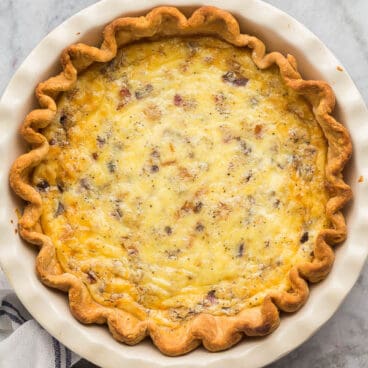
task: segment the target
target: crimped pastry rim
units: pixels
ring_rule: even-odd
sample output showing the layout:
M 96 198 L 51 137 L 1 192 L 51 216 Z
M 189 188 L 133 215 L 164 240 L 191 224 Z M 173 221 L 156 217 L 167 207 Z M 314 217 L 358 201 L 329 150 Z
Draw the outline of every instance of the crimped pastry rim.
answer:
M 64 50 L 61 59 L 64 71 L 59 75 L 39 84 L 36 91 L 37 98 L 43 109 L 33 110 L 26 118 L 20 132 L 26 140 L 33 145 L 33 150 L 21 156 L 15 161 L 10 174 L 10 183 L 17 195 L 29 202 L 19 223 L 20 233 L 24 239 L 41 247 L 37 260 L 37 271 L 42 281 L 48 285 L 69 292 L 70 307 L 75 317 L 85 323 L 108 323 L 110 330 L 116 339 L 129 344 L 135 344 L 149 334 L 160 350 L 169 355 L 179 355 L 194 349 L 201 341 L 208 350 L 215 351 L 230 347 L 241 339 L 243 333 L 250 336 L 264 335 L 271 332 L 278 326 L 279 318 L 278 309 L 289 312 L 299 309 L 308 298 L 308 287 L 306 281 L 315 282 L 324 278 L 328 273 L 332 265 L 334 257 L 331 246 L 344 240 L 346 235 L 345 221 L 340 210 L 351 197 L 350 187 L 342 181 L 341 172 L 351 153 L 351 143 L 347 130 L 330 115 L 335 103 L 332 89 L 323 81 L 303 81 L 297 71 L 295 59 L 290 55 L 286 58 L 278 53 L 265 54 L 265 45 L 254 37 L 240 34 L 238 23 L 228 12 L 211 7 L 198 8 L 188 20 L 176 8 L 160 7 L 151 11 L 146 17 L 117 19 L 106 27 L 104 33 L 104 41 L 100 49 L 81 44 L 73 45 Z M 55 257 L 55 250 L 49 238 L 42 233 L 38 222 L 42 205 L 40 196 L 27 182 L 27 173 L 30 168 L 38 164 L 48 151 L 48 141 L 33 129 L 45 126 L 53 119 L 56 109 L 55 99 L 58 91 L 68 90 L 77 76 L 77 70 L 81 71 L 92 61 L 110 61 L 116 54 L 117 47 L 114 32 L 125 27 L 129 30 L 124 36 L 124 44 L 138 38 L 156 35 L 213 34 L 237 46 L 250 46 L 254 49 L 252 55 L 253 60 L 261 70 L 275 63 L 279 66 L 281 75 L 289 86 L 304 95 L 311 101 L 316 117 L 324 132 L 329 145 L 326 175 L 332 196 L 328 202 L 326 210 L 329 218 L 336 229 L 325 229 L 319 233 L 315 246 L 315 260 L 311 263 L 305 263 L 295 266 L 290 273 L 290 280 L 293 287 L 292 292 L 274 292 L 268 296 L 262 306 L 243 311 L 232 317 L 216 317 L 202 313 L 174 332 L 162 328 L 149 321 L 139 321 L 125 312 L 102 306 L 93 301 L 82 281 L 70 274 L 62 274 Z

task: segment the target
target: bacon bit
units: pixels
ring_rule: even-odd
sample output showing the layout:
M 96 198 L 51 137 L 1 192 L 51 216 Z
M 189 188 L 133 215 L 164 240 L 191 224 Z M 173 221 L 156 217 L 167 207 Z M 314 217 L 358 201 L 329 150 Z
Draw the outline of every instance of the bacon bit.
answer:
M 258 123 L 255 127 L 254 132 L 257 139 L 258 139 L 262 138 L 262 134 L 263 126 L 259 124 Z
M 148 84 L 143 87 L 137 90 L 136 89 L 135 95 L 136 99 L 142 99 L 146 97 L 152 92 L 154 88 L 153 88 L 152 84 Z
M 158 172 L 159 170 L 159 166 L 155 165 L 152 165 L 151 168 L 151 172 L 154 173 Z
M 358 180 L 359 184 L 360 183 L 364 182 L 364 177 L 362 176 L 360 176 Z
M 182 96 L 178 94 L 175 94 L 174 97 L 173 101 L 175 106 L 180 107 L 187 111 L 192 109 L 196 108 L 197 104 L 197 102 L 192 98 L 185 98 Z
M 336 67 L 337 71 L 338 71 L 342 72 L 343 70 L 344 69 L 340 66 L 338 66 Z
M 164 229 L 167 235 L 171 235 L 172 233 L 172 228 L 170 226 L 166 226 L 165 229 Z
M 91 270 L 90 270 L 85 274 L 87 274 L 87 278 L 89 282 L 89 283 L 94 284 L 96 283 L 98 278 L 95 272 Z
M 217 299 L 215 293 L 217 292 L 214 290 L 212 290 L 208 292 L 206 298 L 211 304 L 213 304 L 217 303 Z
M 100 148 L 103 147 L 106 142 L 106 139 L 100 136 L 97 136 L 96 140 L 97 140 L 98 145 Z
M 300 243 L 302 243 L 302 244 L 308 241 L 309 239 L 309 234 L 308 232 L 304 232 L 301 238 L 300 239 Z
M 57 209 L 54 216 L 57 217 L 63 213 L 65 212 L 65 208 L 63 204 L 60 202 L 59 201 Z
M 203 204 L 202 202 L 199 202 L 194 206 L 193 211 L 194 213 L 198 213 L 202 210 Z
M 126 87 L 124 87 L 120 89 L 119 93 L 120 97 L 120 101 L 117 107 L 117 110 L 119 110 L 123 108 L 131 99 L 131 94 L 130 90 Z
M 96 160 L 98 159 L 98 153 L 97 152 L 93 152 L 92 155 L 93 159 Z
M 47 180 L 44 180 L 40 181 L 40 182 L 36 184 L 36 187 L 41 191 L 46 191 L 50 186 Z
M 124 98 L 122 99 L 129 98 L 131 97 L 131 93 L 129 89 L 126 87 L 124 87 L 120 89 L 119 93 L 120 97 Z
M 55 138 L 51 138 L 53 139 L 50 139 L 49 144 L 51 146 L 55 145 L 57 143 Z
M 162 114 L 158 106 L 154 104 L 149 104 L 143 111 L 143 112 L 147 118 L 153 121 L 156 121 L 160 119 Z
M 195 229 L 197 232 L 202 232 L 204 229 L 205 228 L 203 224 L 199 223 L 197 223 Z
M 174 105 L 177 106 L 182 106 L 183 102 L 183 98 L 179 95 L 177 94 L 175 94 L 174 99 Z
M 238 72 L 236 71 L 229 71 L 223 75 L 222 76 L 222 80 L 227 83 L 229 83 L 235 86 L 246 86 L 249 80 L 249 79 L 244 76 Z
M 244 250 L 244 242 L 243 242 L 239 244 L 238 248 L 237 257 L 239 258 L 243 256 Z

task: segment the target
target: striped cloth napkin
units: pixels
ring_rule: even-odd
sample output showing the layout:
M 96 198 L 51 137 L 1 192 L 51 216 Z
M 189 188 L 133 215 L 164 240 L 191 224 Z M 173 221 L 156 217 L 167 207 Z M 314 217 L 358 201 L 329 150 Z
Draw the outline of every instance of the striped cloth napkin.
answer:
M 79 356 L 69 350 L 42 328 L 31 316 L 22 305 L 11 288 L 2 270 L 0 268 L 0 368 L 69 368 L 78 361 L 81 360 Z

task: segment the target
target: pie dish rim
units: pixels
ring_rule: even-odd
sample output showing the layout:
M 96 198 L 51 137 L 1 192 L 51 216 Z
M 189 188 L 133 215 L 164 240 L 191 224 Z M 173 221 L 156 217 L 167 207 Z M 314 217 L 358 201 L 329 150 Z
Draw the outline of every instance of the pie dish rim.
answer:
M 38 84 L 36 94 L 41 109 L 32 110 L 25 119 L 20 130 L 21 135 L 31 146 L 32 150 L 18 157 L 10 170 L 10 184 L 16 194 L 27 203 L 18 224 L 19 234 L 27 241 L 40 247 L 36 262 L 36 271 L 42 282 L 48 286 L 68 292 L 70 308 L 73 315 L 82 323 L 106 323 L 114 338 L 129 345 L 135 345 L 148 335 L 162 353 L 172 356 L 184 354 L 203 344 L 208 351 L 217 351 L 229 348 L 241 340 L 243 336 L 265 336 L 279 326 L 279 311 L 296 312 L 306 301 L 310 292 L 306 281 L 315 282 L 325 279 L 331 268 L 335 257 L 331 247 L 346 239 L 346 225 L 341 210 L 350 199 L 352 194 L 349 186 L 343 181 L 342 172 L 351 155 L 352 147 L 349 135 L 345 127 L 336 121 L 331 114 L 336 103 L 332 88 L 324 81 L 304 80 L 298 72 L 296 59 L 289 54 L 285 57 L 279 52 L 266 53 L 266 47 L 261 40 L 251 35 L 241 33 L 236 19 L 228 12 L 218 8 L 207 6 L 197 8 L 188 19 L 175 7 L 162 6 L 152 9 L 147 15 L 139 17 L 125 17 L 116 19 L 104 28 L 102 45 L 98 48 L 81 43 L 70 45 L 61 54 L 62 73 Z M 108 62 L 116 57 L 118 48 L 137 40 L 160 36 L 183 36 L 187 35 L 213 35 L 237 47 L 248 47 L 252 49 L 251 58 L 260 70 L 276 65 L 285 84 L 290 88 L 306 97 L 313 107 L 315 117 L 323 131 L 328 144 L 328 154 L 326 164 L 326 185 L 331 195 L 326 205 L 326 214 L 333 227 L 319 231 L 314 247 L 313 261 L 294 265 L 288 274 L 292 290 L 269 292 L 260 306 L 244 309 L 232 316 L 216 316 L 203 312 L 184 322 L 174 329 L 162 327 L 152 319 L 140 320 L 128 312 L 116 308 L 103 306 L 93 300 L 85 284 L 80 279 L 69 273 L 61 271 L 56 254 L 56 249 L 50 238 L 43 233 L 39 222 L 42 211 L 42 200 L 40 194 L 28 182 L 29 171 L 38 165 L 47 154 L 49 147 L 48 141 L 38 130 L 47 126 L 53 121 L 57 110 L 57 98 L 59 93 L 71 90 L 74 86 L 79 74 L 94 62 Z

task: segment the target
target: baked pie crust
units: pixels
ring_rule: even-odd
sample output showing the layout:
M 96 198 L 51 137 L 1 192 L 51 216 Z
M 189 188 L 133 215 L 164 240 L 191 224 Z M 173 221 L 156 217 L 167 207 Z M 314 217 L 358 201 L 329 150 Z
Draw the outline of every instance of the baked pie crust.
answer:
M 71 312 L 80 322 L 106 324 L 116 340 L 132 345 L 148 336 L 163 353 L 174 356 L 187 353 L 201 344 L 210 351 L 224 350 L 237 343 L 244 336 L 265 336 L 279 326 L 279 311 L 294 312 L 304 304 L 309 294 L 308 282 L 319 282 L 330 272 L 334 258 L 332 247 L 346 238 L 346 224 L 341 210 L 351 197 L 351 189 L 343 180 L 342 171 L 353 150 L 347 130 L 330 115 L 335 105 L 334 95 L 328 83 L 301 79 L 294 56 L 285 57 L 277 52 L 266 53 L 265 45 L 255 37 L 240 33 L 238 22 L 228 12 L 212 7 L 200 7 L 188 19 L 175 7 L 158 7 L 143 17 L 119 18 L 105 28 L 101 48 L 80 44 L 71 45 L 63 51 L 61 59 L 63 70 L 59 75 L 39 84 L 36 93 L 41 109 L 34 110 L 26 117 L 20 132 L 32 149 L 17 159 L 10 172 L 10 183 L 15 193 L 27 202 L 19 221 L 19 232 L 24 239 L 40 247 L 35 269 L 44 284 L 68 292 Z M 182 81 L 172 71 L 197 74 L 188 58 L 188 53 L 204 72 L 190 81 L 203 83 L 196 87 L 198 93 L 204 93 L 204 77 L 208 76 L 206 98 L 196 99 L 197 95 L 187 95 L 171 86 Z M 116 181 L 89 181 L 83 176 L 93 165 L 99 163 L 98 170 L 104 165 Z M 99 103 L 114 104 L 118 92 L 120 102 L 111 117 L 107 109 L 100 125 L 93 125 L 89 116 L 100 108 Z M 127 132 L 112 128 L 104 135 L 93 136 L 107 126 L 109 118 L 121 113 Z M 158 122 L 163 126 L 156 141 L 148 136 L 149 147 L 138 140 L 145 128 L 149 133 Z M 275 106 L 283 111 L 282 125 L 262 123 L 262 117 L 272 116 Z M 119 252 L 110 244 L 111 238 L 97 239 L 99 228 L 122 239 Z M 136 72 L 142 80 L 137 84 L 119 75 L 119 88 L 110 73 L 123 71 L 131 75 Z M 96 220 L 84 219 L 81 213 L 95 217 L 99 207 L 112 202 L 113 207 Z M 154 201 L 145 196 L 147 180 L 161 190 Z M 180 63 L 163 69 L 150 67 L 178 55 Z M 74 107 L 75 128 L 65 127 L 68 107 Z M 171 195 L 171 204 L 182 198 L 184 202 L 171 210 L 158 205 Z M 196 128 L 210 116 L 208 105 L 214 108 L 214 118 L 209 128 Z M 277 184 L 271 171 L 295 173 Z M 108 212 L 117 224 L 103 229 L 104 216 Z M 257 106 L 261 98 L 272 106 L 262 115 Z M 281 226 L 266 210 L 270 208 L 283 216 Z M 59 175 L 70 181 L 67 190 L 56 179 Z M 114 195 L 114 200 L 92 196 L 104 192 Z M 96 86 L 101 86 L 105 97 L 102 101 L 97 98 Z M 88 145 L 86 134 L 94 137 L 95 149 Z M 88 160 L 83 169 L 70 163 Z M 129 172 L 116 176 L 121 167 L 127 167 Z M 185 142 L 175 148 L 169 139 Z M 230 179 L 218 179 L 218 169 Z M 214 76 L 226 65 L 226 69 L 215 81 Z M 255 113 L 251 123 L 244 112 Z M 123 178 L 130 191 L 118 185 Z M 286 180 L 290 181 L 291 187 L 283 192 Z M 254 197 L 257 188 L 262 188 L 260 197 Z M 299 204 L 296 208 L 290 205 L 295 198 Z M 147 162 L 142 159 L 148 151 L 150 156 Z M 80 226 L 82 217 L 86 225 L 82 231 Z M 87 149 L 87 159 L 79 146 Z M 209 163 L 204 159 L 212 155 L 214 159 Z M 141 197 L 130 197 L 141 190 Z M 143 116 L 143 122 L 133 120 Z M 85 113 L 79 116 L 78 107 Z M 166 141 L 168 152 L 162 147 Z M 169 192 L 170 182 L 175 188 Z M 143 69 L 138 64 L 147 62 Z

